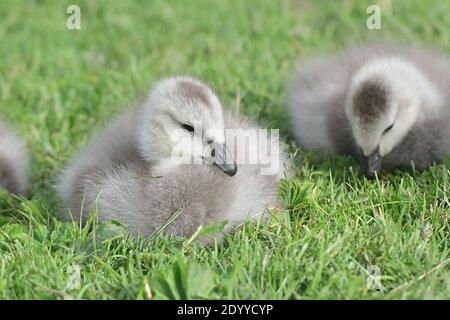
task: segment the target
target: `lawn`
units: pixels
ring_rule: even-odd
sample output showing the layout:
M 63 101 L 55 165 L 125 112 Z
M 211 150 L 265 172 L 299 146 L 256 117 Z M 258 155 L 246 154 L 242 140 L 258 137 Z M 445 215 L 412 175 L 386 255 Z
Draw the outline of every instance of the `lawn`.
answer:
M 296 148 L 289 131 L 284 104 L 284 85 L 298 56 L 337 50 L 349 43 L 370 39 L 389 38 L 405 41 L 421 41 L 450 52 L 450 1 L 379 0 L 382 14 L 382 30 L 368 30 L 366 25 L 368 1 L 285 1 L 263 0 L 235 1 L 178 0 L 126 1 L 2 1 L 0 12 L 0 111 L 26 139 L 33 158 L 31 196 L 29 200 L 1 192 L 0 200 L 0 299 L 120 299 L 181 298 L 290 299 L 450 299 L 450 161 L 433 166 L 422 172 L 411 169 L 384 173 L 381 179 L 369 182 L 361 176 L 357 162 L 351 158 L 324 155 Z M 238 104 L 242 113 L 258 118 L 270 128 L 279 128 L 295 156 L 294 178 L 282 182 L 280 194 L 288 209 L 273 214 L 266 224 L 242 224 L 221 243 L 204 247 L 188 239 L 159 236 L 149 240 L 131 238 L 118 224 L 108 223 L 82 228 L 76 223 L 63 223 L 57 218 L 61 210 L 54 189 L 55 177 L 69 159 L 111 116 L 142 98 L 152 82 L 164 76 L 179 73 L 195 75 L 212 84 L 225 105 L 234 109 Z M 66 7 L 76 3 L 81 9 L 81 30 L 66 29 Z

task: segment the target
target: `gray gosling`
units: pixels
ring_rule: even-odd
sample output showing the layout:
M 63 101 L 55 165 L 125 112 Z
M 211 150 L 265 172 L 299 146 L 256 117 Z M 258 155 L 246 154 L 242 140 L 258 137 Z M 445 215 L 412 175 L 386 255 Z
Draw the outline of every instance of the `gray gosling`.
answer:
M 288 86 L 288 107 L 292 120 L 293 131 L 298 143 L 306 148 L 357 156 L 361 158 L 364 174 L 371 179 L 383 167 L 390 168 L 414 164 L 416 168 L 422 169 L 434 162 L 442 161 L 450 155 L 450 61 L 448 57 L 425 48 L 411 45 L 385 44 L 357 46 L 338 54 L 324 56 L 300 62 Z
M 28 174 L 28 168 L 29 160 L 27 152 L 26 153 L 25 143 L 9 125 L 0 119 L 0 187 L 5 189 L 9 192 L 25 196 L 27 195 L 28 185 L 29 181 Z
M 142 105 L 121 114 L 101 131 L 99 135 L 72 160 L 59 178 L 57 190 L 65 205 L 77 219 L 85 221 L 91 208 L 95 210 L 100 221 L 115 219 L 121 222 L 133 233 L 147 237 L 174 217 L 176 218 L 163 229 L 168 234 L 190 236 L 202 225 L 220 221 L 228 221 L 224 231 L 229 231 L 237 224 L 248 218 L 253 219 L 278 206 L 277 197 L 278 182 L 284 176 L 287 157 L 281 145 L 279 152 L 279 165 L 273 173 L 265 175 L 260 174 L 264 164 L 238 163 L 233 159 L 251 154 L 252 145 L 239 150 L 237 142 L 232 151 L 226 144 L 225 129 L 240 129 L 236 138 L 245 140 L 247 129 L 258 128 L 255 122 L 241 119 L 237 114 L 223 110 L 220 101 L 210 87 L 198 80 L 185 76 L 179 76 L 161 80 L 155 85 Z M 267 155 L 259 148 L 253 156 Z M 220 238 L 221 234 L 213 237 Z

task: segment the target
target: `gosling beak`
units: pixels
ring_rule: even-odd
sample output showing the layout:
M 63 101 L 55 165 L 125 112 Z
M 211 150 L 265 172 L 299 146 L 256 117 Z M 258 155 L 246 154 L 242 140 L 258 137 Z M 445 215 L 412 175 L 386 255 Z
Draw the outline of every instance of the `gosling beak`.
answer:
M 383 157 L 380 155 L 378 147 L 373 153 L 368 156 L 364 156 L 364 155 L 361 151 L 363 170 L 364 170 L 364 174 L 368 179 L 372 179 L 375 177 L 375 173 L 379 171 L 382 167 Z
M 237 171 L 237 165 L 231 156 L 231 152 L 228 149 L 225 144 L 220 144 L 214 143 L 210 146 L 212 147 L 211 156 L 213 160 L 213 164 L 219 168 L 225 173 L 230 176 L 234 176 Z

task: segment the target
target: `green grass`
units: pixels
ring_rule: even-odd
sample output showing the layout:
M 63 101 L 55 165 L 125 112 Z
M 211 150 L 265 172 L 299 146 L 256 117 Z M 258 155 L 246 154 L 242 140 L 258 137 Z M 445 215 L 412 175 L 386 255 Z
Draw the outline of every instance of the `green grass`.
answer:
M 357 298 L 450 299 L 450 180 L 449 161 L 420 172 L 410 170 L 385 173 L 381 180 L 367 181 L 361 177 L 357 163 L 350 158 L 328 156 L 297 149 L 295 178 L 283 182 L 280 193 L 289 210 L 273 215 L 266 224 L 243 224 L 220 244 L 204 247 L 185 239 L 158 237 L 148 241 L 131 238 L 113 223 L 97 226 L 94 233 L 75 224 L 60 222 L 55 218 L 60 210 L 53 187 L 55 176 L 68 160 L 110 116 L 141 98 L 154 80 L 167 75 L 183 73 L 199 76 L 214 86 L 225 104 L 234 107 L 238 103 L 242 112 L 260 118 L 271 128 L 279 128 L 286 139 L 291 140 L 283 106 L 283 87 L 297 56 L 341 49 L 345 44 L 367 39 L 388 38 L 424 42 L 450 52 L 450 3 L 446 1 L 381 1 L 383 30 L 370 31 L 365 27 L 367 2 L 363 1 L 187 1 L 14 1 L 2 1 L 0 14 L 0 104 L 2 112 L 26 138 L 33 157 L 31 200 L 19 199 L 2 192 L 0 199 L 0 299 L 40 298 L 120 299 L 157 298 L 342 299 Z M 82 12 L 82 30 L 66 30 L 66 6 L 79 4 Z M 79 288 L 67 288 L 70 268 L 80 268 L 81 284 Z

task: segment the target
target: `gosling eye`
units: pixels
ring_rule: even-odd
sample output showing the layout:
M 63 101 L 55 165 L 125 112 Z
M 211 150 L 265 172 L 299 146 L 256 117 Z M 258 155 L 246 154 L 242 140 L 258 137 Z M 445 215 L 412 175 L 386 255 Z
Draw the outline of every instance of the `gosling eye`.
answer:
M 190 132 L 194 132 L 194 127 L 188 124 L 181 124 L 181 127 L 186 130 Z
M 384 130 L 383 134 L 387 133 L 389 131 L 393 128 L 394 124 L 395 123 L 392 124 Z

